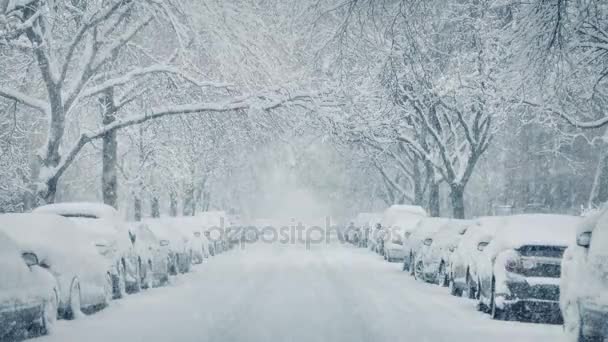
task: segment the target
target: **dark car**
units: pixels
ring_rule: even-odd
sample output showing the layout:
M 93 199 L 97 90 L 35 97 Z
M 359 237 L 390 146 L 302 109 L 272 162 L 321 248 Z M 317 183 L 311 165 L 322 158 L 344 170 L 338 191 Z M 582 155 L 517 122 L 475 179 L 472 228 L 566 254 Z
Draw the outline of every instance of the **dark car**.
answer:
M 522 314 L 534 318 L 552 321 L 561 321 L 559 306 L 560 291 L 559 287 L 562 257 L 565 250 L 575 239 L 575 230 L 581 218 L 563 215 L 528 214 L 505 217 L 503 227 L 497 231 L 495 236 L 485 249 L 478 265 L 478 273 L 480 281 L 479 308 L 491 313 L 493 319 L 507 319 L 520 318 Z

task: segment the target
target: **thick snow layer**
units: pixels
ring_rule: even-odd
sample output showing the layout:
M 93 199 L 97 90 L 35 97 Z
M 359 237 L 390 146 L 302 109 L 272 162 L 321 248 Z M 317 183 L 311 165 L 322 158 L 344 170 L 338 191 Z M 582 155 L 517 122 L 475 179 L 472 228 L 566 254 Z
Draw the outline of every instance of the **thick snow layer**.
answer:
M 113 221 L 119 221 L 121 220 L 118 212 L 112 207 L 103 203 L 87 202 L 65 202 L 63 203 L 58 203 L 46 205 L 36 208 L 34 212 L 54 213 L 63 216 L 69 216 L 76 215 L 89 216 L 92 218 L 101 218 Z
M 169 242 L 171 251 L 182 253 L 185 252 L 189 249 L 189 235 L 188 237 L 173 218 L 158 218 L 156 219 L 148 219 L 144 221 L 152 232 L 161 240 L 165 240 Z
M 499 224 L 503 227 L 497 231 L 493 239 L 484 252 L 491 257 L 495 257 L 499 253 L 507 249 L 515 249 L 525 245 L 569 246 L 576 240 L 576 230 L 581 221 L 580 217 L 564 215 L 536 214 L 523 214 L 503 217 L 503 221 Z
M 214 227 L 216 228 L 227 227 L 231 225 L 231 222 L 229 222 L 228 217 L 224 211 L 209 211 L 207 212 L 202 212 L 198 213 L 195 217 L 198 222 L 200 222 L 201 227 L 205 228 L 207 230 Z
M 408 222 L 412 219 L 420 219 L 420 217 L 426 217 L 427 214 L 424 209 L 418 206 L 406 205 L 393 205 L 385 210 L 382 217 L 381 224 L 384 227 L 392 227 L 403 223 Z M 400 228 L 406 228 L 405 226 Z
M 442 225 L 438 232 L 428 235 L 432 239 L 432 243 L 427 250 L 425 258 L 427 262 L 437 262 L 444 261 L 449 263 L 453 251 L 458 245 L 463 235 L 467 231 L 469 227 L 475 224 L 474 221 L 453 219 L 451 219 Z
M 439 231 L 445 224 L 449 223 L 450 219 L 433 217 L 428 217 L 420 220 L 411 233 L 405 240 L 404 245 L 404 250 L 406 254 L 412 253 L 416 254 L 421 247 L 424 240 Z
M 37 256 L 41 265 L 46 265 L 59 282 L 60 288 L 60 294 L 63 302 L 68 302 L 70 285 L 73 279 L 77 278 L 80 280 L 83 304 L 87 305 L 103 302 L 105 295 L 104 290 L 105 276 L 109 269 L 108 263 L 99 255 L 90 242 L 87 235 L 70 220 L 57 215 L 41 214 L 5 214 L 0 216 L 0 229 L 18 243 L 23 250 L 34 252 Z
M 450 296 L 446 289 L 417 282 L 399 269 L 401 265 L 383 262 L 381 258 L 362 249 L 329 245 L 316 245 L 310 250 L 298 245 L 260 244 L 223 254 L 202 267 L 195 267 L 194 272 L 176 278 L 172 286 L 155 289 L 112 303 L 109 309 L 75 322 L 59 321 L 53 335 L 41 338 L 40 342 L 67 341 L 244 341 L 346 341 L 350 342 L 369 341 L 390 342 L 401 341 L 460 342 L 471 341 L 522 342 L 559 341 L 562 335 L 562 327 L 514 322 L 493 321 L 486 315 L 476 311 L 474 301 Z

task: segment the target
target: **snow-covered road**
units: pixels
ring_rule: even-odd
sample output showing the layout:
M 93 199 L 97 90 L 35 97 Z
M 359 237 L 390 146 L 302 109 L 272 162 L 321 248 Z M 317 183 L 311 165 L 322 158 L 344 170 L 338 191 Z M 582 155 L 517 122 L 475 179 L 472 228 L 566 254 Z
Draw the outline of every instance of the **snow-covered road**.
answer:
M 537 324 L 493 321 L 475 310 L 473 301 L 449 296 L 446 289 L 420 283 L 400 271 L 400 264 L 388 264 L 367 250 L 337 244 L 313 246 L 308 252 L 302 245 L 259 244 L 249 245 L 243 250 L 236 249 L 214 258 L 208 263 L 196 267 L 193 273 L 175 279 L 171 286 L 150 290 L 112 303 L 111 307 L 94 315 L 74 321 L 58 321 L 52 336 L 40 337 L 40 341 L 261 341 L 461 341 L 557 341 L 562 339 L 561 327 Z

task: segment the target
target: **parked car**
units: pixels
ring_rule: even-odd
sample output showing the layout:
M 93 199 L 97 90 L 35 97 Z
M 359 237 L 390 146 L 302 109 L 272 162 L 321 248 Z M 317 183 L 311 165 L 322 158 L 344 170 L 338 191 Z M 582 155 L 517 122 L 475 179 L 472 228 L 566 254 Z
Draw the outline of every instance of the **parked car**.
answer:
M 192 251 L 188 236 L 179 228 L 178 221 L 174 218 L 164 218 L 148 219 L 144 221 L 148 226 L 160 240 L 160 245 L 168 251 L 169 259 L 169 273 L 172 275 L 176 275 L 180 273 L 187 273 L 191 271 L 192 257 Z
M 121 298 L 127 293 L 131 293 L 139 291 L 141 287 L 141 272 L 139 266 L 139 257 L 134 248 L 135 235 L 130 231 L 115 209 L 110 206 L 100 203 L 72 202 L 70 203 L 59 203 L 41 206 L 35 209 L 33 213 L 46 213 L 55 214 L 72 219 L 85 231 L 89 234 L 90 242 L 97 247 L 99 253 L 107 258 L 113 265 L 112 272 L 114 298 Z
M 411 275 L 418 278 L 422 278 L 422 262 L 419 258 L 419 254 L 425 240 L 430 236 L 438 231 L 445 224 L 450 220 L 446 218 L 429 217 L 421 220 L 416 225 L 411 231 L 404 234 L 404 270 L 409 271 Z
M 479 260 L 482 256 L 482 252 L 492 239 L 496 231 L 504 221 L 502 216 L 495 216 L 493 217 L 484 217 L 476 219 L 474 224 L 470 226 L 464 234 L 450 258 L 449 275 L 449 283 L 450 293 L 455 296 L 462 296 L 473 299 L 478 299 L 478 277 L 477 272 Z
M 580 217 L 561 215 L 537 214 L 524 214 L 504 217 L 505 222 L 502 229 L 497 230 L 494 237 L 484 250 L 478 266 L 478 272 L 480 284 L 479 307 L 490 312 L 493 319 L 509 319 L 521 313 L 541 315 L 552 320 L 561 320 L 559 306 L 559 285 L 562 257 L 565 250 L 575 239 L 576 228 L 580 222 Z
M 131 224 L 131 231 L 135 232 L 136 237 L 135 246 L 137 253 L 140 257 L 141 281 L 142 287 L 146 288 L 162 286 L 167 284 L 169 280 L 169 251 L 161 242 L 161 241 L 145 222 L 138 222 Z
M 80 312 L 91 313 L 102 309 L 107 306 L 112 298 L 112 281 L 110 273 L 111 266 L 95 250 L 93 246 L 88 243 L 88 238 L 74 222 L 61 216 L 44 214 L 5 214 L 0 216 L 0 230 L 4 232 L 20 246 L 22 253 L 29 252 L 35 253 L 38 259 L 38 265 L 45 269 L 53 275 L 58 286 L 58 313 L 61 318 L 72 319 L 78 316 Z
M 227 233 L 230 224 L 226 212 L 222 211 L 208 211 L 199 213 L 195 216 L 202 227 L 203 232 L 207 231 L 210 233 L 206 235 L 213 249 L 214 255 L 216 255 L 228 249 Z
M 384 211 L 381 221 L 381 225 L 385 230 L 382 253 L 387 261 L 403 261 L 405 256 L 404 241 L 406 235 L 423 219 L 427 216 L 425 210 L 419 206 L 405 205 L 393 205 Z
M 422 261 L 420 279 L 425 281 L 447 287 L 449 283 L 449 268 L 451 256 L 457 247 L 460 240 L 467 230 L 475 222 L 466 220 L 451 219 L 440 227 L 439 231 L 427 235 L 421 247 L 418 260 Z
M 199 264 L 203 262 L 205 255 L 205 245 L 204 240 L 206 240 L 203 233 L 203 222 L 197 217 L 189 216 L 191 217 L 175 217 L 170 219 L 172 226 L 179 230 L 187 240 L 188 247 L 191 252 L 191 261 L 195 264 Z
M 355 225 L 361 229 L 360 247 L 369 247 L 370 241 L 370 234 L 375 226 L 381 222 L 382 218 L 382 213 L 367 212 L 363 212 L 358 214 L 355 219 Z
M 46 334 L 52 327 L 57 317 L 59 296 L 56 281 L 48 271 L 39 265 L 37 255 L 32 252 L 26 252 L 4 232 L 0 231 L 0 291 L 0 341 L 8 341 Z
M 562 274 L 560 286 L 560 305 L 564 318 L 564 326 L 568 341 L 575 342 L 603 341 L 608 338 L 608 207 L 605 207 L 595 213 L 585 218 L 577 228 L 576 244 L 569 246 L 566 251 L 562 263 Z
M 385 235 L 385 240 L 383 246 L 384 250 L 383 255 L 384 259 L 389 262 L 399 262 L 403 261 L 404 256 L 403 243 L 404 230 L 395 228 Z

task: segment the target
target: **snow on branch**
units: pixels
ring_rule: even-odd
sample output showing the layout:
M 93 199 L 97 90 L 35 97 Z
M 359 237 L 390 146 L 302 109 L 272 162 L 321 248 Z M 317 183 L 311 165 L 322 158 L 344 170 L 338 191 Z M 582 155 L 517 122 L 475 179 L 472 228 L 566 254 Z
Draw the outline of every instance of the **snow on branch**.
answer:
M 200 81 L 188 75 L 178 68 L 171 66 L 160 64 L 147 67 L 137 68 L 128 72 L 122 76 L 104 81 L 104 82 L 89 88 L 82 92 L 81 97 L 90 97 L 101 93 L 110 88 L 124 85 L 139 77 L 154 74 L 170 74 L 178 76 L 190 83 L 199 87 L 205 87 L 226 88 L 231 86 L 231 84 L 219 82 L 205 81 Z
M 28 95 L 15 90 L 6 88 L 0 87 L 0 96 L 13 100 L 38 110 L 44 113 L 48 113 L 50 110 L 50 106 L 47 102 Z
M 121 129 L 164 117 L 175 115 L 206 113 L 214 112 L 218 113 L 255 108 L 267 111 L 286 106 L 303 101 L 311 101 L 317 94 L 304 92 L 284 95 L 261 95 L 236 97 L 226 101 L 218 102 L 205 102 L 190 104 L 154 108 L 148 113 L 125 118 L 116 121 L 111 124 L 102 127 L 95 131 L 87 133 L 83 133 L 75 144 L 57 166 L 51 169 L 42 170 L 41 174 L 48 179 L 58 179 L 67 169 L 77 156 L 84 146 L 90 142 L 103 137 L 108 133 Z
M 576 128 L 583 129 L 595 129 L 600 128 L 608 124 L 608 115 L 596 120 L 584 121 L 578 120 L 567 114 L 561 111 L 535 103 L 528 101 L 523 101 L 524 104 L 534 107 L 542 109 L 552 114 L 557 116 L 565 121 L 572 126 Z

